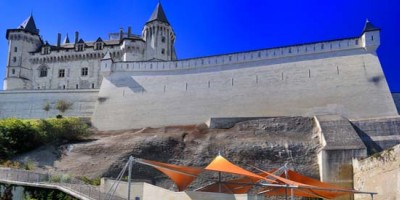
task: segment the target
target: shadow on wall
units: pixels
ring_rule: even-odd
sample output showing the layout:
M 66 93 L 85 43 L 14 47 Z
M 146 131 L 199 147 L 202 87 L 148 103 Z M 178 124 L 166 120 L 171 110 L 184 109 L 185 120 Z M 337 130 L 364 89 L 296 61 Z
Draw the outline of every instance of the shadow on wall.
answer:
M 382 76 L 376 76 L 369 78 L 369 80 L 367 81 L 374 83 L 376 86 L 380 84 L 379 83 L 383 80 L 384 80 L 384 77 Z
M 372 139 L 369 135 L 359 128 L 353 124 L 351 122 L 351 124 L 363 142 L 367 148 L 367 154 L 370 155 L 374 154 L 375 153 L 380 152 L 384 149 L 381 146 L 374 141 Z
M 120 76 L 116 78 L 115 79 L 107 77 L 106 79 L 112 83 L 115 86 L 119 88 L 122 87 L 128 87 L 132 92 L 136 93 L 140 93 L 145 92 L 145 90 L 143 86 L 142 86 L 137 82 L 130 76 Z

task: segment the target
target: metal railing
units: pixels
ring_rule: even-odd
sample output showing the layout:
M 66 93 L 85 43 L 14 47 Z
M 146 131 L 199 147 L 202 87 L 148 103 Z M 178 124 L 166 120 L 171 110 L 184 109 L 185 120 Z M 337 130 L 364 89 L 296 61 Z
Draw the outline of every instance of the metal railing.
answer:
M 97 186 L 90 185 L 81 180 L 66 174 L 46 173 L 42 173 L 30 171 L 16 169 L 6 168 L 0 168 L 0 180 L 14 181 L 26 183 L 37 184 L 36 186 L 38 187 L 42 186 L 43 188 L 46 186 L 56 186 L 61 187 L 88 199 L 104 200 L 107 199 L 119 200 L 123 200 L 124 198 L 113 196 L 110 199 L 110 195 L 107 196 L 106 193 L 101 192 L 99 187 Z

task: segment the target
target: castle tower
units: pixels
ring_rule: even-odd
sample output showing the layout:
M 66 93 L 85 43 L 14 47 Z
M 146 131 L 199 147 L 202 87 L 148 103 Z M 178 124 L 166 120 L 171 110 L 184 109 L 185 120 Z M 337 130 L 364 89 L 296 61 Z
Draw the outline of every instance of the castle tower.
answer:
M 143 39 L 146 41 L 146 47 L 144 55 L 145 60 L 165 60 L 163 61 L 172 60 L 176 60 L 176 56 L 174 46 L 175 38 L 175 34 L 172 28 L 169 23 L 162 7 L 161 3 L 158 3 L 150 18 L 146 23 L 143 29 L 142 34 Z
M 8 29 L 6 33 L 6 38 L 8 41 L 8 49 L 7 72 L 5 80 L 4 78 L 3 90 L 32 89 L 32 83 L 31 79 L 33 74 L 31 66 L 29 60 L 30 52 L 35 51 L 42 45 L 42 41 L 39 35 L 39 30 L 37 29 L 32 15 L 30 15 L 18 28 L 14 29 Z
M 368 51 L 372 52 L 376 52 L 376 51 L 380 44 L 380 29 L 376 27 L 367 19 L 361 36 L 362 46 Z

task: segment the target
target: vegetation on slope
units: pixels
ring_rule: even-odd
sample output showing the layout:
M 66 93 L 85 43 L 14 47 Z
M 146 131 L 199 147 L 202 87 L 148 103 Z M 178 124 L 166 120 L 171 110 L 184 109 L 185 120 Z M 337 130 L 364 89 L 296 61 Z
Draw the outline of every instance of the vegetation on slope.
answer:
M 9 119 L 4 119 L 0 120 L 0 160 L 7 159 L 16 154 L 26 152 L 45 144 L 62 141 L 76 141 L 81 140 L 90 134 L 89 127 L 83 121 L 78 118 L 45 119 L 37 120 L 23 120 L 11 118 Z

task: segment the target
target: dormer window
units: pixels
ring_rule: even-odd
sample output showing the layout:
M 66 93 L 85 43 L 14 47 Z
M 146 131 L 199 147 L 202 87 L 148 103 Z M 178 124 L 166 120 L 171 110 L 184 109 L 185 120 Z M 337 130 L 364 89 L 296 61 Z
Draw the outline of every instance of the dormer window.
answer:
M 95 50 L 102 50 L 103 48 L 103 43 L 101 42 L 96 42 L 95 45 Z
M 46 46 L 42 48 L 42 54 L 50 54 L 51 50 L 50 46 Z
M 85 49 L 85 43 L 81 38 L 75 45 L 75 51 L 84 51 Z
M 84 51 L 84 44 L 77 44 L 76 47 L 76 51 Z

